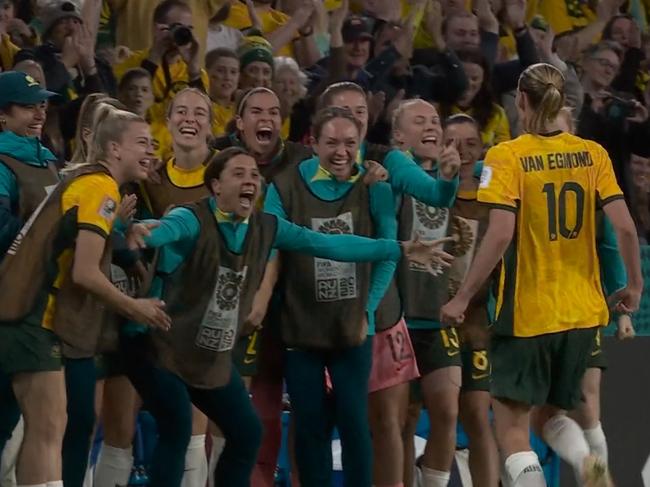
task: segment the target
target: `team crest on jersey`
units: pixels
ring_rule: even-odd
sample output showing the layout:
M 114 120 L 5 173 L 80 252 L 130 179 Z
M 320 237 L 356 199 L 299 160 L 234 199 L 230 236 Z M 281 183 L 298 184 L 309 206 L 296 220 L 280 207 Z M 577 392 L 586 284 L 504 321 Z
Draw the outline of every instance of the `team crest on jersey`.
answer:
M 222 310 L 232 310 L 237 306 L 240 292 L 243 282 L 244 276 L 245 275 L 233 272 L 223 272 L 218 278 L 216 298 L 219 306 Z
M 104 198 L 104 199 L 101 205 L 98 213 L 102 217 L 108 221 L 112 221 L 114 219 L 117 209 L 117 202 L 108 196 Z
M 429 229 L 436 229 L 442 226 L 447 221 L 448 209 L 442 208 L 430 207 L 419 201 L 415 201 L 415 209 L 418 220 L 423 226 Z

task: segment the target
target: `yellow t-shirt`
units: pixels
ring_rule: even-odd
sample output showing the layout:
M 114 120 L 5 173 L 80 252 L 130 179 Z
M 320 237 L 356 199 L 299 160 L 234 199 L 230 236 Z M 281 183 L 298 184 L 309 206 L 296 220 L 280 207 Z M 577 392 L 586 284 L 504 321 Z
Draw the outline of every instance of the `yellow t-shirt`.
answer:
M 235 115 L 235 108 L 233 103 L 229 106 L 223 106 L 213 101 L 212 108 L 213 115 L 212 126 L 212 132 L 213 136 L 218 137 L 225 135 L 227 132 L 227 126 L 234 117 Z
M 487 152 L 477 199 L 496 208 L 511 210 L 517 214 L 515 236 L 504 256 L 498 285 L 496 333 L 524 337 L 529 337 L 581 328 L 589 328 L 608 323 L 609 313 L 602 291 L 599 260 L 596 248 L 596 209 L 615 199 L 623 198 L 607 153 L 599 144 L 566 133 L 545 137 L 527 134 L 492 148 Z
M 153 13 L 160 0 L 108 0 L 116 18 L 116 44 L 126 46 L 133 50 L 140 50 L 147 49 L 151 46 L 153 35 Z M 184 0 L 192 7 L 194 35 L 200 45 L 200 58 L 204 59 L 209 21 L 223 4 L 224 0 Z
M 13 67 L 15 55 L 20 51 L 20 48 L 14 44 L 11 40 L 10 36 L 6 34 L 2 34 L 0 37 L 0 61 L 2 69 L 6 71 L 10 70 Z
M 234 2 L 231 8 L 228 18 L 224 21 L 224 25 L 239 30 L 244 30 L 252 27 L 252 22 L 248 13 L 248 10 L 245 4 L 240 2 Z M 280 10 L 271 9 L 266 11 L 258 11 L 258 15 L 262 24 L 262 33 L 266 34 L 274 31 L 288 22 L 291 18 Z M 293 47 L 290 43 L 280 49 L 274 56 L 281 56 L 294 57 Z
M 485 148 L 488 148 L 511 139 L 510 127 L 508 119 L 504 109 L 500 106 L 495 104 L 493 107 L 493 112 L 485 127 L 482 128 L 481 133 L 481 137 Z M 473 110 L 462 111 L 459 107 L 455 106 L 452 109 L 452 114 L 464 113 L 473 117 Z
M 166 172 L 171 182 L 176 186 L 182 188 L 191 188 L 204 185 L 204 175 L 206 168 L 206 164 L 201 164 L 194 168 L 188 169 L 181 168 L 175 165 L 175 158 L 170 158 L 166 164 Z
M 584 3 L 578 0 L 535 0 L 527 2 L 527 21 L 530 21 L 534 16 L 538 14 L 543 16 L 556 34 L 559 34 L 579 27 L 583 27 L 595 20 L 596 16 L 594 12 Z
M 150 124 L 150 128 L 153 139 L 154 147 L 156 156 L 160 161 L 165 161 L 172 157 L 173 151 L 172 142 L 173 144 L 172 137 L 167 126 L 166 120 L 153 120 Z
M 79 230 L 90 230 L 107 239 L 111 232 L 121 198 L 117 182 L 110 175 L 103 173 L 97 173 L 81 176 L 73 181 L 63 193 L 61 201 L 61 213 L 64 214 L 76 208 L 76 225 Z M 56 289 L 60 288 L 65 279 L 69 279 L 74 257 L 74 248 L 64 249 L 57 260 L 57 276 L 53 284 Z M 42 326 L 49 329 L 53 328 L 53 321 L 56 304 L 56 294 L 49 294 L 46 308 L 43 317 Z
M 155 99 L 155 103 L 150 110 L 150 118 L 153 120 L 164 120 L 166 117 L 166 105 L 179 91 L 188 86 L 189 82 L 189 76 L 187 64 L 180 58 L 178 61 L 168 66 L 171 85 L 168 86 L 165 75 L 165 72 L 162 66 L 158 66 L 153 81 L 153 92 Z M 127 60 L 120 64 L 114 66 L 114 73 L 118 81 L 122 78 L 127 71 L 133 68 L 140 67 L 142 62 L 149 57 L 149 50 L 135 51 Z M 204 88 L 209 92 L 209 78 L 206 71 L 202 68 L 201 73 L 201 78 Z

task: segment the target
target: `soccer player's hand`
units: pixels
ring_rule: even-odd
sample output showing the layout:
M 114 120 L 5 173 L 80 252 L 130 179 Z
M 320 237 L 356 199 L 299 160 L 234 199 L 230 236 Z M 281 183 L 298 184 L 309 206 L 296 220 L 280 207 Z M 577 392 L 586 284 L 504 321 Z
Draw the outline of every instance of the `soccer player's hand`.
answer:
M 633 289 L 628 286 L 616 292 L 608 298 L 610 309 L 622 314 L 631 314 L 638 310 L 641 298 L 641 294 L 642 290 Z
M 159 225 L 158 221 L 150 223 L 138 223 L 130 225 L 126 235 L 126 239 L 127 245 L 130 250 L 136 250 L 143 249 L 147 247 L 145 240 L 151 233 L 151 230 Z
M 461 164 L 461 159 L 458 147 L 458 140 L 450 139 L 446 142 L 446 146 L 442 150 L 438 164 L 440 175 L 445 179 L 450 180 L 454 178 L 458 172 Z
M 624 314 L 619 316 L 617 323 L 617 331 L 616 335 L 619 340 L 631 339 L 635 337 L 635 332 L 632 321 L 630 315 Z
M 423 241 L 418 238 L 408 241 L 402 242 L 404 256 L 410 261 L 424 266 L 432 275 L 438 275 L 441 271 L 441 269 L 450 267 L 454 257 L 440 248 L 446 243 L 456 239 L 452 236 L 436 240 L 430 241 Z
M 458 325 L 463 323 L 465 319 L 465 312 L 469 303 L 468 301 L 457 295 L 453 298 L 441 308 L 440 317 L 441 322 L 446 325 L 453 326 Z
M 377 182 L 384 181 L 388 181 L 388 171 L 382 165 L 375 161 L 367 160 L 363 164 L 367 172 L 364 174 L 363 181 L 366 185 L 371 185 Z
M 159 299 L 149 298 L 144 299 L 135 299 L 132 309 L 130 311 L 130 318 L 137 322 L 165 330 L 169 330 L 171 326 L 171 319 L 168 314 L 164 311 L 165 303 Z

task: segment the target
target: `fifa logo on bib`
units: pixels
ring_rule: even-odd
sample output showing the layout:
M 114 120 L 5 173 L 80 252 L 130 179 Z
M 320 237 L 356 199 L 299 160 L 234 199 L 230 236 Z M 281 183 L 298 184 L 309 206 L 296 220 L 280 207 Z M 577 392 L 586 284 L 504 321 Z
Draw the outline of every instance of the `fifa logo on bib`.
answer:
M 235 345 L 239 321 L 239 309 L 241 289 L 247 273 L 247 266 L 239 272 L 220 266 L 216 284 L 208 308 L 200 325 L 195 342 L 198 347 L 216 352 L 223 352 L 231 350 Z
M 328 259 L 314 258 L 314 276 L 315 298 L 317 302 L 329 302 L 357 298 L 357 287 L 356 264 L 333 261 Z M 331 234 L 352 234 L 354 230 L 352 212 L 346 212 L 336 217 L 330 218 L 312 218 L 312 230 L 322 233 Z

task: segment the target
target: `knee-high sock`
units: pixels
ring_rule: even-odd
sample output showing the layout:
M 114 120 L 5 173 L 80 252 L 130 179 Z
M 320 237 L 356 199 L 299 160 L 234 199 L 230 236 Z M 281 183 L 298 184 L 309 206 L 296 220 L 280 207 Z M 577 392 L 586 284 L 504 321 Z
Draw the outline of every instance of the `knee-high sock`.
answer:
M 209 462 L 208 463 L 208 487 L 215 487 L 214 479 L 216 467 L 218 463 L 220 457 L 225 445 L 225 440 L 223 437 L 219 437 L 212 435 L 211 437 L 212 441 L 212 445 Z
M 124 486 L 128 485 L 133 465 L 132 448 L 124 449 L 116 448 L 103 443 L 95 469 L 94 482 L 94 487 L 107 487 Z
M 546 483 L 542 468 L 539 462 L 537 455 L 531 451 L 525 451 L 516 453 L 509 456 L 505 462 L 505 468 L 509 483 L 507 487 L 546 487 Z
M 545 442 L 565 461 L 571 466 L 576 474 L 577 478 L 581 478 L 584 461 L 590 453 L 590 450 L 584 435 L 583 431 L 577 423 L 565 415 L 556 415 L 551 418 L 544 424 L 542 436 Z
M 186 453 L 185 462 L 185 470 L 182 482 L 180 487 L 205 487 L 208 476 L 208 467 L 205 446 L 205 434 L 200 435 L 193 435 L 190 440 Z
M 584 430 L 584 435 L 592 453 L 602 459 L 604 463 L 608 464 L 608 447 L 606 438 L 600 421 L 595 428 Z

